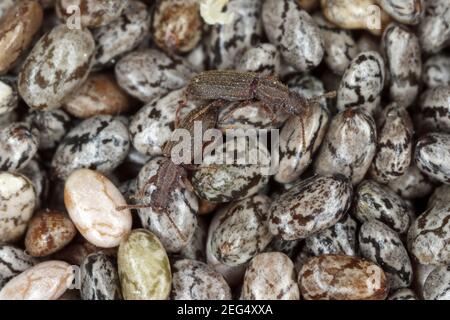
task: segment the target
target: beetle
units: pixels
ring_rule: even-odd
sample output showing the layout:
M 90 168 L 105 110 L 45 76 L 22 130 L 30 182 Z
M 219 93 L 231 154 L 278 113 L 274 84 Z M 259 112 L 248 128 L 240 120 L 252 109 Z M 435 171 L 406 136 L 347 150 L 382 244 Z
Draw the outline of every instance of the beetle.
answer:
M 203 72 L 192 78 L 186 89 L 186 98 L 190 100 L 215 100 L 220 99 L 230 101 L 235 101 L 258 100 L 263 101 L 265 106 L 273 113 L 279 110 L 300 117 L 310 110 L 311 106 L 323 98 L 333 98 L 337 96 L 335 91 L 310 99 L 305 98 L 296 92 L 291 90 L 281 82 L 273 77 L 269 76 L 262 76 L 257 73 L 236 71 L 232 70 L 214 70 Z

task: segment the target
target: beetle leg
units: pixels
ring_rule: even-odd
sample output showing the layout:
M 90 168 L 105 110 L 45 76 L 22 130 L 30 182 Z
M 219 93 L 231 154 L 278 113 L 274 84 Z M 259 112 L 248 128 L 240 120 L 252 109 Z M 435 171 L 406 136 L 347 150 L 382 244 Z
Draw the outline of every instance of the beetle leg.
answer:
M 254 102 L 254 100 L 245 100 L 236 103 L 231 107 L 228 109 L 223 118 L 223 120 L 227 120 L 231 117 L 233 112 L 241 107 L 249 104 L 252 102 Z
M 157 175 L 153 175 L 155 176 L 152 176 L 136 194 L 137 195 L 132 196 L 131 198 L 135 200 L 140 200 L 144 198 L 147 187 L 154 183 L 156 180 Z
M 141 205 L 128 205 L 120 206 L 116 207 L 117 212 L 118 211 L 122 211 L 128 209 L 139 209 L 148 208 L 152 206 L 148 204 L 143 204 Z

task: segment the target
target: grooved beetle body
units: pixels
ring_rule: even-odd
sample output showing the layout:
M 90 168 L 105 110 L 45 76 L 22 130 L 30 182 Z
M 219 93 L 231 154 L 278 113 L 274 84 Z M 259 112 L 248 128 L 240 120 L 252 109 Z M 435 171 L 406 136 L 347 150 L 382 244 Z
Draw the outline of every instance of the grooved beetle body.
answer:
M 299 116 L 308 111 L 311 106 L 318 99 L 306 99 L 294 91 L 290 91 L 288 87 L 279 81 L 271 77 L 264 77 L 256 73 L 248 72 L 215 70 L 203 72 L 192 78 L 186 89 L 186 99 L 211 100 L 221 99 L 231 101 L 259 100 L 264 102 L 264 105 L 274 113 L 278 110 L 294 115 Z M 325 95 L 325 97 L 334 97 L 336 92 L 332 92 Z

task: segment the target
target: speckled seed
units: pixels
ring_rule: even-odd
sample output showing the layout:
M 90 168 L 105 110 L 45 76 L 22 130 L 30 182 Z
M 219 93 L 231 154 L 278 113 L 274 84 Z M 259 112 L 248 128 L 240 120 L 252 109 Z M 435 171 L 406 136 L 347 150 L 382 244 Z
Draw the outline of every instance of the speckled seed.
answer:
M 0 245 L 0 290 L 9 280 L 15 276 L 31 267 L 36 263 L 35 259 L 30 256 L 21 249 L 13 246 L 5 245 Z
M 204 263 L 194 260 L 184 259 L 176 262 L 173 267 L 172 298 L 175 300 L 231 300 L 232 297 L 230 288 L 221 274 L 215 271 L 210 267 Z
M 427 0 L 425 14 L 421 22 L 418 27 L 418 33 L 422 48 L 427 53 L 436 53 L 448 44 L 450 39 L 450 24 L 447 22 L 450 21 L 450 3 L 446 0 Z
M 20 95 L 31 108 L 46 110 L 59 108 L 69 96 L 75 92 L 83 83 L 88 76 L 91 66 L 91 62 L 95 47 L 94 39 L 89 31 L 85 29 L 81 30 L 71 29 L 64 25 L 59 25 L 49 33 L 42 37 L 33 49 L 24 63 L 19 75 L 18 88 Z
M 159 99 L 156 99 L 142 107 L 131 119 L 129 129 L 133 145 L 140 153 L 153 156 L 161 155 L 164 144 L 171 139 L 175 124 L 177 111 L 184 98 L 184 89 L 181 89 L 173 91 Z M 188 101 L 186 108 L 181 109 L 180 114 L 181 117 L 188 112 L 196 108 L 198 104 Z
M 220 109 L 218 119 L 217 128 L 225 131 L 229 129 L 268 129 L 279 128 L 285 122 L 289 115 L 281 110 L 276 110 L 274 114 L 265 106 L 264 101 L 254 101 L 251 100 L 247 101 L 238 101 L 229 103 Z
M 318 256 L 324 254 L 344 254 L 349 256 L 353 256 L 357 255 L 357 246 L 356 242 L 357 237 L 356 233 L 357 225 L 356 221 L 349 215 L 346 215 L 338 222 L 333 226 L 310 237 L 306 238 L 302 250 L 310 256 Z
M 132 52 L 121 59 L 115 66 L 115 72 L 118 83 L 128 94 L 145 102 L 149 102 L 160 97 L 169 92 L 180 88 L 186 85 L 190 77 L 194 75 L 195 71 L 187 62 L 175 57 L 171 57 L 155 49 L 146 49 L 148 50 Z
M 271 43 L 277 46 L 284 60 L 291 65 L 298 71 L 307 71 L 317 66 L 321 61 L 324 55 L 324 45 L 319 28 L 312 18 L 306 11 L 302 10 L 295 0 L 266 0 L 263 5 L 262 18 L 267 36 Z
M 10 171 L 19 170 L 25 167 L 31 160 L 37 152 L 38 144 L 38 140 L 31 130 L 28 124 L 21 122 L 15 122 L 3 128 L 0 128 L 0 171 Z
M 388 297 L 388 300 L 419 300 L 417 296 L 413 290 L 407 288 L 403 288 L 396 291 Z
M 21 169 L 19 172 L 28 178 L 32 183 L 34 187 L 37 196 L 36 200 L 36 208 L 41 208 L 41 202 L 46 200 L 48 195 L 49 187 L 49 181 L 48 176 L 45 170 L 41 164 L 37 159 L 32 159 L 25 168 Z
M 190 242 L 183 248 L 177 253 L 181 258 L 195 260 L 204 262 L 206 259 L 206 243 L 209 225 L 209 223 L 203 217 L 197 217 L 197 226 L 193 236 Z
M 437 132 L 445 132 L 450 133 L 450 119 L 448 115 L 450 112 L 450 85 L 428 89 L 423 93 L 422 93 L 420 101 L 418 105 L 417 112 L 415 115 L 415 121 L 417 129 L 422 133 Z
M 127 112 L 131 105 L 131 100 L 127 94 L 118 86 L 113 76 L 109 74 L 91 74 L 85 84 L 77 91 L 76 95 L 65 104 L 64 109 L 70 114 L 79 118 L 87 118 L 99 115 L 113 115 L 115 116 Z
M 383 59 L 380 54 L 374 51 L 367 51 L 359 54 L 353 59 L 343 76 L 338 90 L 337 103 L 337 107 L 339 111 L 352 107 L 358 107 L 363 108 L 370 112 L 374 112 L 379 107 L 381 94 L 384 86 L 385 76 L 385 67 Z
M 330 70 L 337 74 L 342 75 L 345 71 L 353 59 L 358 53 L 358 49 L 355 41 L 352 35 L 349 31 L 341 29 L 326 20 L 325 19 L 322 14 L 318 13 L 312 16 L 319 27 L 324 44 L 325 53 L 324 60 Z
M 128 0 L 125 9 L 120 17 L 108 25 L 95 29 L 93 33 L 97 46 L 97 51 L 94 58 L 94 68 L 97 69 L 113 65 L 120 56 L 130 51 L 140 44 L 149 33 L 150 23 L 150 15 L 145 4 L 139 1 L 132 0 Z
M 423 17 L 425 10 L 425 0 L 377 0 L 376 2 L 380 5 L 383 10 L 396 20 L 402 23 L 411 25 L 415 25 L 419 23 Z
M 127 0 L 57 0 L 55 8 L 58 15 L 63 21 L 67 21 L 68 23 L 72 23 L 74 13 L 79 15 L 81 25 L 87 27 L 97 27 L 109 24 L 120 16 L 124 9 L 127 3 Z M 74 6 L 79 8 L 74 12 Z
M 378 0 L 347 0 L 343 1 L 327 0 L 321 0 L 322 11 L 326 18 L 331 22 L 344 29 L 365 29 L 375 35 L 381 35 L 385 26 L 389 23 L 390 19 L 386 12 L 385 12 L 375 5 Z
M 8 113 L 14 110 L 18 105 L 18 94 L 16 86 L 15 79 L 11 78 L 3 77 L 0 80 L 0 115 Z
M 342 255 L 323 255 L 309 259 L 301 269 L 298 280 L 301 294 L 307 300 L 383 300 L 387 297 L 388 291 L 388 283 L 384 272 L 380 267 L 373 263 L 359 258 Z
M 361 256 L 376 263 L 385 271 L 389 284 L 391 290 L 408 287 L 412 281 L 412 266 L 407 252 L 397 233 L 381 222 L 376 220 L 371 220 L 362 224 L 359 234 L 359 245 Z
M 410 209 L 402 198 L 389 189 L 371 180 L 364 180 L 358 187 L 355 194 L 353 215 L 362 223 L 374 219 L 379 220 L 400 234 L 406 233 L 411 223 L 410 218 L 411 214 Z
M 182 53 L 191 51 L 197 45 L 201 38 L 202 34 L 202 21 L 199 10 L 199 3 L 195 0 L 166 0 L 164 1 L 157 1 L 153 13 L 153 28 L 152 33 L 154 42 L 164 51 L 171 53 Z
M 52 168 L 56 176 L 62 179 L 66 179 L 70 173 L 79 168 L 90 168 L 105 173 L 110 172 L 120 165 L 127 155 L 130 145 L 130 141 L 128 131 L 125 125 L 117 118 L 110 116 L 96 116 L 85 120 L 68 133 L 59 145 L 53 157 L 52 164 Z
M 268 228 L 268 217 L 270 204 L 270 200 L 267 196 L 261 195 L 256 195 L 250 198 L 246 199 L 229 206 L 226 213 L 220 219 L 219 224 L 212 233 L 211 244 L 211 250 L 215 257 L 222 263 L 232 266 L 237 266 L 245 263 L 249 261 L 257 254 L 263 251 L 270 242 L 272 238 Z
M 59 261 L 47 261 L 38 264 L 28 269 L 8 282 L 0 292 L 0 300 L 56 300 L 65 292 L 72 283 L 73 277 L 73 270 L 71 266 L 65 262 Z
M 384 50 L 387 61 L 387 67 L 390 73 L 390 99 L 399 103 L 406 107 L 410 106 L 414 101 L 418 94 L 420 81 L 422 72 L 421 50 L 418 37 L 413 32 L 400 24 L 392 23 L 385 29 L 382 40 Z
M 206 53 L 209 61 L 209 65 L 217 69 L 233 69 L 242 55 L 246 50 L 259 43 L 262 36 L 263 30 L 261 20 L 261 14 L 262 4 L 260 0 L 230 0 L 223 12 L 225 14 L 231 14 L 232 19 L 230 23 L 226 24 L 217 24 L 213 25 L 206 39 Z
M 280 237 L 285 240 L 294 240 L 308 237 L 332 226 L 342 218 L 350 206 L 352 194 L 352 186 L 348 179 L 341 175 L 333 176 L 316 176 L 300 182 L 274 200 L 270 209 L 270 214 L 269 227 L 272 234 Z
M 385 184 L 398 178 L 403 175 L 411 164 L 412 152 L 413 124 L 408 113 L 405 109 L 394 102 L 387 106 L 381 117 L 382 121 L 379 125 L 379 133 L 377 145 L 377 151 L 372 163 L 370 170 L 372 178 L 378 182 Z
M 446 265 L 450 265 L 450 227 L 449 223 L 450 217 L 450 206 L 444 206 L 432 207 L 418 217 L 411 226 L 411 227 L 408 233 L 408 247 L 410 251 L 421 264 Z
M 443 54 L 436 54 L 427 59 L 423 67 L 422 79 L 425 84 L 430 88 L 435 88 L 441 86 L 450 86 L 450 56 Z
M 427 208 L 438 207 L 446 207 L 450 201 L 450 185 L 442 185 L 438 187 L 437 187 L 428 199 Z
M 426 175 L 424 175 L 413 163 L 406 171 L 402 176 L 388 184 L 389 188 L 393 190 L 404 199 L 411 200 L 419 198 L 424 197 L 431 193 L 433 189 L 433 185 Z
M 197 223 L 196 215 L 198 211 L 198 202 L 195 194 L 184 186 L 179 186 L 172 191 L 170 204 L 168 205 L 168 209 L 162 212 L 157 212 L 150 207 L 144 208 L 138 210 L 143 227 L 148 229 L 154 233 L 160 240 L 168 252 L 178 252 L 190 242 L 196 229 Z M 142 168 L 138 176 L 138 191 L 146 187 L 144 198 L 140 202 L 143 204 L 148 204 L 150 200 L 151 195 L 156 189 L 155 183 L 148 184 L 149 180 L 157 174 L 162 162 L 167 159 L 159 156 L 151 160 Z
M 279 75 L 281 61 L 280 60 L 280 54 L 275 46 L 269 43 L 264 43 L 248 49 L 242 56 L 237 66 L 237 70 L 252 72 L 256 72 L 266 76 L 275 75 Z
M 283 127 L 280 134 L 280 156 L 279 169 L 274 177 L 277 182 L 284 183 L 291 183 L 298 179 L 303 172 L 308 168 L 312 161 L 312 157 L 319 147 L 325 135 L 329 119 L 329 114 L 327 110 L 318 104 L 311 108 L 312 111 L 303 115 L 302 118 L 296 117 L 290 117 Z
M 127 300 L 162 300 L 168 298 L 171 290 L 172 278 L 169 261 L 165 250 L 163 246 L 156 236 L 150 232 L 142 229 L 134 229 L 131 233 L 120 245 L 118 253 L 118 267 L 122 290 L 123 298 Z
M 450 300 L 450 266 L 442 266 L 434 269 L 428 276 L 425 282 L 423 295 L 425 300 Z
M 268 150 L 259 142 L 257 142 L 254 151 L 258 148 L 260 158 L 261 162 L 254 163 L 250 163 L 246 165 L 241 165 L 237 162 L 245 158 L 241 153 L 242 149 L 246 149 L 251 152 L 248 144 L 244 147 L 246 143 L 245 137 L 237 137 L 236 142 L 232 139 L 215 148 L 216 153 L 212 155 L 205 150 L 203 161 L 198 170 L 193 173 L 192 182 L 195 192 L 201 198 L 213 202 L 219 203 L 235 201 L 247 198 L 259 192 L 268 182 L 269 176 L 264 174 L 266 170 L 261 164 L 268 160 L 269 155 L 264 151 Z M 233 157 L 233 150 L 238 154 L 237 157 Z
M 43 18 L 43 11 L 39 3 L 33 0 L 28 0 L 24 1 L 19 1 L 5 13 L 5 17 L 0 21 L 0 74 L 6 73 L 13 65 L 19 57 L 28 47 L 31 43 L 35 34 L 38 32 L 42 24 Z
M 130 210 L 117 211 L 115 207 L 126 205 L 126 203 L 119 191 L 106 177 L 95 171 L 84 169 L 79 169 L 71 174 L 65 183 L 64 196 L 65 205 L 72 221 L 83 236 L 90 242 L 98 247 L 109 248 L 117 246 L 130 232 L 132 222 Z
M 31 256 L 40 257 L 47 256 L 59 250 L 68 244 L 75 236 L 77 231 L 73 223 L 64 213 L 56 211 L 47 210 L 36 213 L 31 220 L 30 220 L 25 238 L 25 246 L 27 251 Z
M 296 281 L 296 274 L 293 262 L 285 254 L 278 252 L 268 252 L 259 254 L 253 258 L 246 271 L 242 291 L 242 299 L 247 300 L 300 300 L 300 295 L 298 285 Z
M 33 134 L 38 137 L 39 143 L 39 150 L 47 150 L 55 148 L 60 142 L 66 134 L 70 126 L 71 117 L 67 113 L 60 109 L 45 111 L 36 110 L 30 109 L 27 115 L 25 116 L 24 121 L 28 123 L 32 129 Z
M 450 184 L 450 162 L 447 160 L 450 159 L 450 134 L 440 133 L 430 133 L 420 138 L 416 144 L 415 153 L 415 162 L 418 167 L 423 173 L 444 183 Z
M 353 184 L 356 185 L 363 179 L 371 164 L 376 151 L 377 134 L 375 122 L 370 114 L 359 108 L 350 108 L 336 115 L 332 120 L 326 136 L 322 144 L 313 167 L 317 173 L 324 175 L 339 173 L 345 175 L 351 179 Z
M 120 284 L 116 261 L 102 252 L 98 252 L 89 255 L 83 262 L 80 270 L 81 298 L 84 300 L 120 300 L 121 298 Z
M 214 232 L 219 225 L 221 220 L 227 213 L 227 208 L 223 207 L 215 213 L 213 217 L 209 226 L 206 244 L 206 256 L 207 264 L 222 275 L 225 279 L 229 285 L 232 288 L 242 284 L 242 282 L 246 268 L 248 264 L 247 263 L 237 266 L 229 266 L 220 262 L 213 253 L 212 248 L 212 236 Z
M 32 215 L 36 205 L 36 199 L 37 197 L 32 182 L 22 175 L 14 173 L 0 172 L 0 244 L 5 243 L 11 243 L 17 241 L 25 232 L 27 224 Z

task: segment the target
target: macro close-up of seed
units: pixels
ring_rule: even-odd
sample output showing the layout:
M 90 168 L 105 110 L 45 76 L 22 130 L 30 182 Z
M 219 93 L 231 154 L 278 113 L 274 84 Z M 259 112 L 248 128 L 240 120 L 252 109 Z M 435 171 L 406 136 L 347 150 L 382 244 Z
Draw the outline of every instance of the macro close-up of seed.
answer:
M 0 0 L 0 300 L 444 300 L 450 300 L 450 0 Z M 188 302 L 178 314 L 209 316 L 190 310 Z

